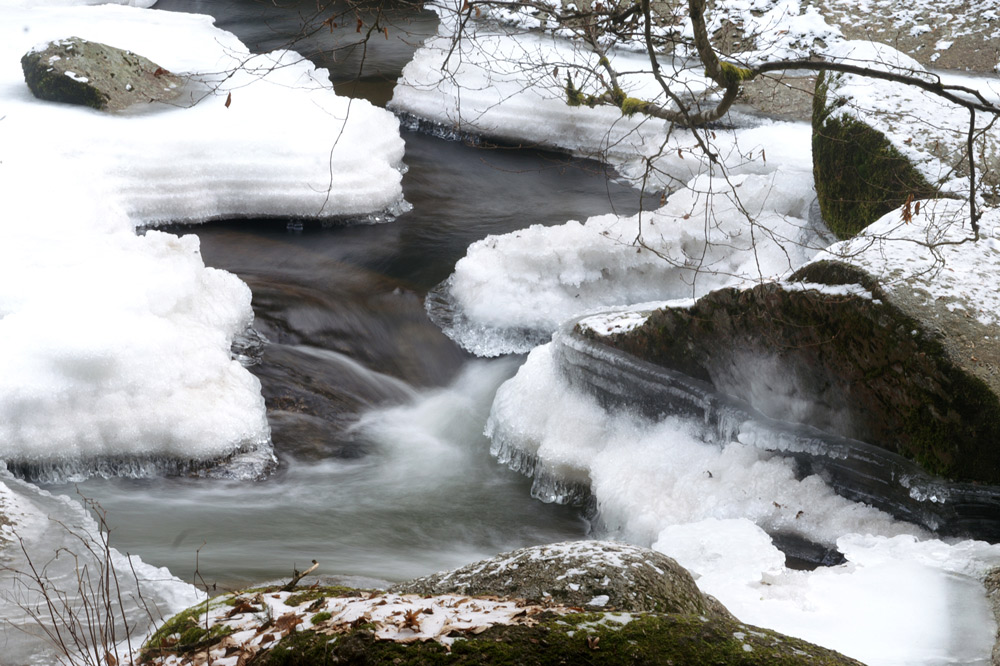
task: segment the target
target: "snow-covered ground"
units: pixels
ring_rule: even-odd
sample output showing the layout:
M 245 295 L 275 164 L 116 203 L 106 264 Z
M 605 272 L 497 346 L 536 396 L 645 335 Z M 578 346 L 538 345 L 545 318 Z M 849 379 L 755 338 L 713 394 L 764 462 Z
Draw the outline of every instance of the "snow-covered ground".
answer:
M 234 36 L 214 27 L 212 17 L 119 6 L 23 6 L 4 7 L 0 31 L 0 404 L 0 459 L 44 464 L 93 459 L 216 459 L 244 449 L 257 450 L 256 470 L 270 459 L 269 434 L 259 382 L 230 355 L 233 339 L 253 321 L 249 289 L 233 275 L 204 266 L 197 238 L 135 229 L 160 223 L 251 216 L 362 217 L 400 208 L 403 145 L 394 116 L 363 101 L 337 97 L 323 71 L 289 51 L 253 57 Z M 73 35 L 136 51 L 186 79 L 186 91 L 177 105 L 140 105 L 115 114 L 37 100 L 24 84 L 19 57 L 38 43 Z

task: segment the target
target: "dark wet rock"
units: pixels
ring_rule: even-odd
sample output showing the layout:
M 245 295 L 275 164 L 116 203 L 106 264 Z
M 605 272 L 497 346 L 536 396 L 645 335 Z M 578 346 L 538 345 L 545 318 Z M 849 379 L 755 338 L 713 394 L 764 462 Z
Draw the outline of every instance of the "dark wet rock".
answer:
M 34 95 L 42 100 L 82 105 L 102 110 L 119 111 L 134 104 L 177 99 L 181 91 L 181 78 L 140 55 L 100 43 L 87 41 L 77 36 L 48 43 L 25 54 L 21 60 L 25 80 Z
M 667 308 L 655 311 L 639 329 L 599 339 L 639 357 L 711 383 L 718 391 L 739 397 L 771 418 L 810 425 L 825 431 L 874 444 L 917 462 L 925 471 L 948 479 L 1000 483 L 1000 383 L 994 370 L 980 362 L 991 357 L 997 331 L 948 308 L 936 298 L 915 299 L 916 283 L 886 289 L 866 271 L 837 261 L 821 261 L 801 269 L 788 282 L 718 290 L 703 297 L 692 308 Z M 980 357 L 970 356 L 962 346 L 963 339 L 980 341 Z M 850 286 L 843 290 L 822 288 L 818 285 Z M 942 327 L 942 311 L 950 315 Z
M 520 598 L 536 603 L 549 603 L 606 610 L 663 612 L 731 617 L 718 601 L 701 593 L 690 574 L 673 559 L 656 551 L 620 543 L 605 541 L 579 541 L 524 548 L 459 568 L 410 581 L 390 588 L 395 592 L 425 594 L 455 594 Z

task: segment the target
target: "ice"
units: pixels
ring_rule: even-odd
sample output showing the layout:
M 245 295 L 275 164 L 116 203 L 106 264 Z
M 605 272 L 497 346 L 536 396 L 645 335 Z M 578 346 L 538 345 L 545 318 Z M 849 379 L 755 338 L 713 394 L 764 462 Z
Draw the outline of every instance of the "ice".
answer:
M 163 568 L 154 567 L 133 556 L 129 557 L 112 548 L 105 550 L 95 521 L 79 502 L 41 490 L 32 484 L 13 478 L 0 463 L 0 515 L 13 524 L 4 527 L 0 548 L 3 565 L 0 569 L 0 622 L 4 625 L 3 662 L 13 666 L 61 663 L 63 656 L 55 646 L 38 639 L 43 629 L 62 631 L 64 640 L 72 646 L 69 631 L 86 640 L 86 634 L 107 618 L 108 624 L 99 627 L 106 631 L 114 629 L 116 642 L 120 642 L 118 657 L 128 653 L 128 640 L 136 650 L 158 622 L 198 602 L 204 595 Z M 29 576 L 33 565 L 43 576 L 56 612 L 64 618 L 72 611 L 82 624 L 65 623 L 52 624 L 39 587 Z M 102 597 L 101 571 L 112 574 L 117 588 L 111 591 L 112 598 Z M 93 624 L 85 616 L 88 601 Z M 126 620 L 131 632 L 124 631 Z M 39 612 L 36 619 L 28 612 Z M 78 655 L 76 663 L 85 663 Z
M 874 666 L 958 663 L 988 664 L 995 625 L 980 582 L 985 570 L 1000 563 L 1000 547 L 980 542 L 946 542 L 870 507 L 843 499 L 816 475 L 798 479 L 793 463 L 751 446 L 707 444 L 702 423 L 674 416 L 653 423 L 625 410 L 606 412 L 592 396 L 573 389 L 558 367 L 550 344 L 534 349 L 516 376 L 499 389 L 486 431 L 494 440 L 531 456 L 537 469 L 590 486 L 598 511 L 599 531 L 641 545 L 652 546 L 677 558 L 697 575 L 700 588 L 720 599 L 742 621 L 775 629 L 835 649 Z M 840 549 L 848 563 L 807 572 L 789 570 L 766 534 L 785 532 Z
M 0 383 L 0 457 L 22 472 L 48 478 L 91 473 L 145 475 L 231 458 L 231 476 L 259 476 L 273 460 L 259 382 L 233 358 L 232 343 L 253 321 L 249 289 L 233 275 L 204 266 L 196 237 L 142 230 L 160 223 L 266 216 L 361 218 L 400 209 L 402 143 L 394 116 L 365 102 L 336 96 L 325 72 L 291 51 L 254 56 L 232 35 L 214 27 L 212 17 L 119 6 L 54 6 L 50 3 L 7 3 L 0 29 Z M 37 44 L 73 35 L 136 51 L 187 80 L 180 104 L 143 104 L 115 114 L 34 99 L 23 80 L 19 57 Z
M 490 236 L 471 245 L 442 290 L 444 303 L 431 303 L 432 316 L 444 308 L 459 315 L 438 318 L 444 331 L 467 349 L 484 356 L 527 351 L 547 338 L 562 322 L 589 311 L 649 301 L 698 297 L 712 290 L 735 283 L 776 278 L 803 263 L 825 245 L 820 234 L 807 220 L 813 195 L 811 173 L 790 168 L 782 174 L 745 172 L 727 177 L 696 176 L 685 188 L 671 195 L 660 209 L 628 217 L 605 215 L 552 227 L 536 225 L 500 236 Z

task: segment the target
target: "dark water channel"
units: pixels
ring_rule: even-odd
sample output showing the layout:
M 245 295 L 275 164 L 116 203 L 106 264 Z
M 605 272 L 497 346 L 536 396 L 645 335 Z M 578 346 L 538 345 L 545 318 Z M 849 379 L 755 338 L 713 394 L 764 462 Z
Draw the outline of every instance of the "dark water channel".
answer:
M 206 264 L 236 272 L 253 290 L 257 330 L 269 341 L 253 371 L 261 379 L 279 467 L 271 477 L 259 483 L 179 478 L 89 480 L 78 489 L 107 509 L 116 546 L 190 580 L 196 567 L 205 580 L 226 586 L 288 575 L 294 565 L 319 559 L 322 573 L 397 580 L 453 566 L 522 545 L 585 537 L 588 525 L 575 509 L 536 502 L 529 497 L 530 481 L 495 463 L 482 432 L 496 386 L 514 373 L 521 359 L 474 360 L 445 337 L 426 317 L 422 301 L 429 288 L 446 278 L 469 244 L 489 234 L 503 233 L 534 224 L 554 224 L 611 211 L 628 214 L 638 210 L 638 193 L 612 181 L 600 165 L 533 150 L 474 147 L 406 130 L 404 193 L 413 209 L 387 224 L 352 226 L 290 225 L 287 220 L 225 222 L 171 230 L 199 235 Z M 314 4 L 284 6 L 232 0 L 161 0 L 157 8 L 213 14 L 219 26 L 234 32 L 253 49 L 284 45 Z M 413 52 L 415 36 L 435 30 L 431 14 L 396 5 L 392 20 L 409 28 L 375 39 L 364 55 L 364 70 L 357 92 L 379 103 L 389 98 L 394 80 Z M 332 67 L 343 94 L 363 60 L 358 48 L 329 52 L 330 32 L 299 44 L 307 51 L 327 49 L 321 64 Z M 50 489 L 72 493 L 65 484 Z

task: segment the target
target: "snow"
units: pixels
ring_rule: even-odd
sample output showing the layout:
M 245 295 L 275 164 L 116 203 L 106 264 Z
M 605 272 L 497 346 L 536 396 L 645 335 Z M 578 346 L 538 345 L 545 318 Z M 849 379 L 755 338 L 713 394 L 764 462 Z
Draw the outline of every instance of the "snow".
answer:
M 244 451 L 257 452 L 242 475 L 255 475 L 273 459 L 259 382 L 231 356 L 232 340 L 253 321 L 249 289 L 236 276 L 204 266 L 197 238 L 135 229 L 160 223 L 251 216 L 364 217 L 402 206 L 399 169 L 403 146 L 394 116 L 365 102 L 335 96 L 325 74 L 290 51 L 253 57 L 234 36 L 214 27 L 212 17 L 119 6 L 5 6 L 0 36 L 0 458 L 45 466 L 91 460 L 124 461 L 123 473 L 150 474 L 143 462 L 167 459 L 190 461 L 219 459 Z M 36 100 L 24 84 L 19 57 L 35 45 L 72 35 L 136 51 L 186 79 L 183 105 L 143 104 L 115 114 Z M 71 468 L 82 475 L 94 472 L 84 465 Z
M 467 349 L 482 356 L 528 351 L 569 318 L 599 309 L 651 301 L 698 297 L 712 290 L 735 283 L 776 278 L 805 262 L 827 243 L 808 220 L 813 191 L 809 146 L 809 127 L 802 123 L 778 123 L 757 128 L 717 133 L 712 145 L 732 165 L 728 175 L 711 176 L 692 150 L 689 157 L 679 158 L 671 151 L 652 163 L 661 179 L 673 174 L 689 180 L 686 186 L 668 197 L 660 209 L 628 217 L 610 214 L 548 228 L 538 225 L 500 236 L 490 236 L 471 245 L 444 287 L 448 307 L 458 314 L 443 330 Z M 692 177 L 686 170 L 704 168 L 706 173 Z M 765 144 L 773 151 L 769 158 L 763 149 Z
M 207 662 L 221 666 L 236 666 L 261 651 L 271 648 L 287 635 L 306 627 L 336 639 L 337 635 L 347 633 L 362 623 L 371 624 L 375 639 L 405 643 L 431 640 L 448 646 L 461 639 L 461 634 L 477 634 L 497 624 L 532 626 L 540 613 L 569 614 L 572 609 L 556 605 L 539 606 L 513 601 L 452 595 L 422 596 L 375 593 L 356 596 L 320 598 L 315 601 L 289 605 L 292 592 L 251 593 L 247 592 L 220 597 L 209 602 L 196 624 L 211 627 L 224 624 L 233 632 L 207 649 L 208 655 L 200 658 L 198 654 L 170 654 L 152 658 L 147 662 L 159 666 L 174 666 Z
M 1000 326 L 1000 296 L 995 287 L 995 276 L 1000 269 L 1000 209 L 985 209 L 979 223 L 981 240 L 973 242 L 968 206 L 956 200 L 924 201 L 919 213 L 909 222 L 904 221 L 899 210 L 885 215 L 854 238 L 834 245 L 815 259 L 844 259 L 861 267 L 878 278 L 890 292 L 904 291 L 906 297 L 916 297 L 929 304 L 944 303 L 949 310 L 961 310 L 984 326 Z M 927 248 L 936 245 L 932 252 Z
M 58 630 L 72 647 L 69 631 L 85 641 L 84 632 L 95 628 L 100 621 L 104 630 L 114 629 L 116 640 L 130 639 L 133 646 L 140 644 L 155 623 L 180 611 L 205 598 L 196 588 L 178 579 L 165 569 L 149 565 L 137 557 L 123 554 L 114 548 L 105 549 L 98 525 L 83 506 L 65 496 L 54 495 L 13 477 L 0 462 L 0 517 L 11 522 L 0 531 L 0 549 L 4 566 L 0 568 L 0 621 L 4 626 L 4 663 L 42 665 L 64 663 L 57 647 L 39 642 L 38 635 L 41 630 Z M 46 606 L 36 582 L 31 582 L 30 567 L 42 573 L 47 584 L 50 600 L 60 620 L 54 628 L 47 611 L 33 617 L 29 612 Z M 115 573 L 117 588 L 107 600 L 99 590 L 103 589 L 102 572 Z M 128 651 L 127 643 L 119 646 L 119 656 Z M 20 539 L 16 545 L 8 546 L 3 540 Z M 73 663 L 85 663 L 80 655 Z M 87 623 L 88 609 L 93 623 Z
M 654 423 L 623 412 L 606 412 L 593 397 L 573 389 L 557 366 L 550 344 L 534 349 L 516 376 L 499 389 L 487 429 L 495 444 L 502 440 L 538 457 L 538 464 L 559 477 L 584 481 L 593 492 L 605 530 L 631 543 L 650 546 L 675 558 L 695 575 L 701 590 L 716 597 L 742 621 L 774 629 L 837 650 L 873 666 L 957 663 L 987 665 L 996 628 L 980 581 L 988 568 L 1000 564 L 1000 547 L 972 541 L 945 542 L 870 507 L 843 499 L 815 475 L 798 479 L 793 462 L 735 442 L 720 447 L 706 443 L 701 423 L 675 417 Z M 820 544 L 838 547 L 848 563 L 809 572 L 789 570 L 766 532 L 794 532 Z

